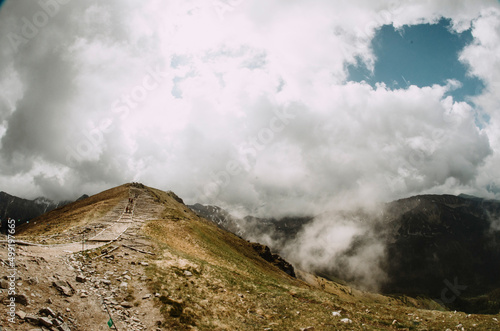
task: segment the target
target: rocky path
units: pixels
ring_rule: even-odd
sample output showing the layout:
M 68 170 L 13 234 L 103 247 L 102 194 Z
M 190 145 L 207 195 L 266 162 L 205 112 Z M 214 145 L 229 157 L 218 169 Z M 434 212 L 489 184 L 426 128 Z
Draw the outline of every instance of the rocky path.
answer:
M 144 190 L 132 186 L 129 191 L 129 198 L 119 202 L 100 222 L 100 230 L 83 241 L 51 245 L 16 245 L 16 323 L 9 322 L 7 311 L 9 283 L 5 276 L 0 281 L 0 326 L 1 330 L 41 330 L 108 330 L 109 312 L 118 330 L 157 330 L 162 317 L 154 302 L 155 293 L 151 293 L 147 284 L 146 270 L 150 264 L 149 259 L 154 253 L 154 245 L 139 232 L 144 222 L 155 217 L 159 211 L 151 196 Z M 0 275 L 9 275 L 10 270 L 7 257 L 7 248 L 5 244 L 0 244 Z M 101 248 L 98 254 L 86 254 L 97 248 Z

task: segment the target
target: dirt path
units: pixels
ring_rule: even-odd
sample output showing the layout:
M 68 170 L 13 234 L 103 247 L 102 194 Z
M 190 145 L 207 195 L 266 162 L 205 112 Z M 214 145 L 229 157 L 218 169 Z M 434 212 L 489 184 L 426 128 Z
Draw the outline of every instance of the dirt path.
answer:
M 105 216 L 103 222 L 107 225 L 104 229 L 89 238 L 82 236 L 82 240 L 69 243 L 59 244 L 38 244 L 21 241 L 18 244 L 26 246 L 25 252 L 45 257 L 50 256 L 59 256 L 66 255 L 100 247 L 116 241 L 129 229 L 138 229 L 137 225 L 141 225 L 145 220 L 143 215 L 134 215 L 136 205 L 150 202 L 147 193 L 139 189 L 131 188 L 129 194 L 129 198 L 121 201 L 116 206 L 109 214 Z M 119 214 L 114 220 L 108 221 L 105 219 Z M 133 230 L 130 235 L 137 234 Z
M 121 201 L 106 215 L 99 222 L 104 225 L 101 230 L 85 241 L 48 245 L 35 244 L 25 245 L 16 244 L 16 265 L 17 271 L 16 292 L 26 304 L 19 303 L 15 311 L 20 312 L 15 324 L 9 322 L 3 308 L 0 317 L 0 326 L 5 330 L 32 330 L 35 325 L 42 323 L 41 318 L 48 318 L 55 323 L 59 315 L 68 330 L 109 330 L 107 323 L 109 319 L 104 302 L 119 330 L 156 330 L 162 316 L 154 303 L 154 293 L 150 293 L 147 282 L 146 269 L 149 264 L 150 255 L 141 252 L 154 252 L 154 245 L 145 237 L 141 235 L 141 228 L 147 220 L 154 219 L 161 209 L 146 190 L 131 186 L 129 192 L 129 197 Z M 7 275 L 10 271 L 7 259 L 7 246 L 0 243 L 0 274 Z M 105 246 L 109 253 L 92 259 L 81 252 Z M 0 303 L 8 299 L 6 289 L 0 289 Z M 56 316 L 48 316 L 43 312 L 42 308 L 50 308 Z M 57 287 L 66 284 L 64 291 Z

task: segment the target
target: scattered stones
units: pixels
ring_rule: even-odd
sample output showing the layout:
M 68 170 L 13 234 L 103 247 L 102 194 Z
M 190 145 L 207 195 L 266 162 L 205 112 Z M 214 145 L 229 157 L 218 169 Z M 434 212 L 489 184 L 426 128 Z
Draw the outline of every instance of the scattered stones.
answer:
M 120 284 L 120 288 L 124 288 L 124 289 L 128 288 L 128 283 L 127 282 L 123 282 Z

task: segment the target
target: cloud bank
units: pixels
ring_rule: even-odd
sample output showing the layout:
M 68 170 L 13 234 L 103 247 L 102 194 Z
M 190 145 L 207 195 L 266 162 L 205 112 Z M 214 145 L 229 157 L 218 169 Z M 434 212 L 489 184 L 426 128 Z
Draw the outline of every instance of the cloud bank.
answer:
M 6 1 L 0 11 L 0 187 L 9 193 L 29 197 L 42 195 L 59 200 L 95 192 L 126 182 L 135 181 L 174 191 L 188 202 L 201 202 L 241 208 L 253 215 L 318 213 L 333 206 L 389 200 L 418 193 L 467 193 L 499 198 L 500 124 L 498 88 L 500 73 L 500 7 L 497 1 L 320 1 L 193 1 L 95 1 L 43 0 L 39 2 Z M 348 82 L 347 65 L 361 62 L 371 69 L 377 61 L 370 44 L 378 28 L 385 24 L 400 26 L 438 22 L 441 17 L 450 18 L 455 32 L 471 29 L 475 40 L 456 56 L 487 86 L 481 95 L 467 102 L 457 102 L 446 94 L 461 82 L 449 81 L 440 85 L 392 89 L 382 84 L 372 87 L 362 82 Z

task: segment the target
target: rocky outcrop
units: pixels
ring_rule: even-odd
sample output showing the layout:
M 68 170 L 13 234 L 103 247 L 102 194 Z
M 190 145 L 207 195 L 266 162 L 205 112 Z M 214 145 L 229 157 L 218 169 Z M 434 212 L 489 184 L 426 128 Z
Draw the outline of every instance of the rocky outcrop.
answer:
M 285 272 L 292 277 L 296 277 L 294 269 L 292 265 L 282 258 L 277 254 L 272 253 L 269 247 L 258 243 L 251 243 L 253 248 L 259 255 L 261 257 L 268 262 L 272 264 Z

